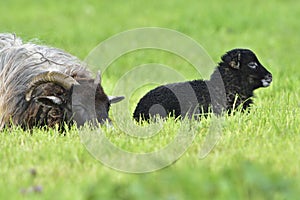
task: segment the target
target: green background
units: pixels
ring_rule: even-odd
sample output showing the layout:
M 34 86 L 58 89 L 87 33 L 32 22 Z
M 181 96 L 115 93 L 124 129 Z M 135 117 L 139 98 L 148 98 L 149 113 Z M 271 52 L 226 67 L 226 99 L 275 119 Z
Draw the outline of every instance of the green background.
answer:
M 208 131 L 210 119 L 205 119 L 199 123 L 199 133 L 192 145 L 182 158 L 168 168 L 148 174 L 128 174 L 112 170 L 101 164 L 90 155 L 82 144 L 76 130 L 70 130 L 63 136 L 55 130 L 48 131 L 35 129 L 30 133 L 15 129 L 2 131 L 0 135 L 0 199 L 171 199 L 296 199 L 300 196 L 299 121 L 299 65 L 300 1 L 287 0 L 251 1 L 228 0 L 224 1 L 217 0 L 203 1 L 199 0 L 183 1 L 166 0 L 162 1 L 107 1 L 91 0 L 53 1 L 35 0 L 31 1 L 19 0 L 2 0 L 0 8 L 0 32 L 14 32 L 25 40 L 61 48 L 82 59 L 99 43 L 113 35 L 129 29 L 144 27 L 162 27 L 176 30 L 189 36 L 201 44 L 216 63 L 223 53 L 235 47 L 249 48 L 255 51 L 263 65 L 273 74 L 273 82 L 270 87 L 256 91 L 255 104 L 248 115 L 239 113 L 233 116 L 227 116 L 224 124 L 222 138 L 210 154 L 204 159 L 199 159 L 198 154 L 203 140 Z M 137 152 L 157 149 L 171 141 L 176 131 L 176 122 L 168 120 L 166 128 L 151 141 L 140 141 L 117 130 L 108 130 L 107 134 L 115 144 L 121 148 Z M 200 78 L 192 71 L 186 70 L 187 63 L 166 53 L 150 51 L 133 54 L 117 61 L 114 65 L 123 65 L 125 70 L 142 63 L 159 62 L 171 65 L 184 74 L 187 79 Z M 116 67 L 104 74 L 103 86 L 108 93 L 112 92 L 112 85 L 123 73 Z M 135 106 L 138 97 L 131 99 L 131 110 Z

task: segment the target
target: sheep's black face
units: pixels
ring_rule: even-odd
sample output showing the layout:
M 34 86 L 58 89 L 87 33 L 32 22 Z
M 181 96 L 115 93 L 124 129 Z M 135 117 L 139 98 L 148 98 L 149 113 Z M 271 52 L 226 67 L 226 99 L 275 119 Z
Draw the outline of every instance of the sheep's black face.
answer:
M 46 125 L 53 128 L 56 124 L 61 125 L 65 123 L 69 124 L 75 122 L 79 126 L 83 125 L 84 123 L 89 122 L 95 125 L 98 123 L 103 123 L 110 120 L 108 114 L 111 103 L 116 103 L 125 98 L 123 97 L 108 97 L 105 93 L 100 83 L 95 84 L 93 79 L 83 79 L 78 81 L 79 85 L 73 85 L 71 89 L 68 90 L 54 83 L 49 83 L 43 84 L 35 88 L 32 94 L 32 98 L 29 102 L 27 110 L 21 121 L 25 121 L 26 126 L 30 128 L 34 126 L 42 126 Z
M 37 91 L 33 94 L 37 96 L 33 99 L 30 109 L 34 111 L 28 113 L 33 113 L 30 117 L 30 121 L 31 127 L 35 125 L 46 125 L 52 128 L 56 124 L 63 125 L 64 122 L 68 124 L 74 122 L 79 126 L 83 125 L 86 122 L 90 122 L 94 124 L 97 122 L 104 123 L 105 121 L 109 121 L 108 114 L 110 104 L 109 100 L 107 96 L 104 92 L 100 84 L 94 84 L 94 80 L 79 80 L 79 85 L 73 85 L 70 91 L 52 83 L 45 84 L 38 87 L 35 91 Z
M 104 123 L 105 121 L 109 121 L 108 114 L 110 103 L 100 84 L 94 84 L 94 80 L 79 80 L 79 85 L 73 85 L 71 89 L 67 90 L 60 86 L 53 83 L 49 83 L 38 86 L 34 91 L 32 101 L 30 101 L 28 108 L 28 115 L 26 120 L 29 127 L 46 125 L 53 128 L 56 124 L 61 125 L 65 123 L 69 124 L 75 122 L 79 126 L 83 125 L 86 122 L 90 122 L 94 124 L 97 122 Z
M 98 122 L 103 123 L 106 121 L 110 121 L 108 117 L 109 107 L 110 109 L 110 103 L 108 97 L 104 92 L 100 84 L 95 84 L 93 80 L 79 80 L 79 85 L 74 85 L 72 89 L 72 118 L 76 122 L 78 126 L 82 125 L 86 122 L 91 122 L 93 123 Z
M 239 75 L 241 79 L 241 84 L 244 83 L 250 86 L 254 89 L 261 87 L 267 87 L 271 84 L 272 80 L 272 74 L 267 70 L 265 68 L 258 60 L 256 56 L 251 50 L 245 49 L 235 49 L 226 53 L 222 58 L 224 62 L 231 70 L 236 71 Z

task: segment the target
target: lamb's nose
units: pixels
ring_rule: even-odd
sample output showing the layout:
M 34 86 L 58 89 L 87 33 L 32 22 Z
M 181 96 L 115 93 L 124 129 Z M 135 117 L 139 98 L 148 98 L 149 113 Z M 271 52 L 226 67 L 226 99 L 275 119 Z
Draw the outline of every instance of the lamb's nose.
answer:
M 272 81 L 272 74 L 270 73 L 265 76 L 265 80 L 269 82 L 270 84 Z
M 272 74 L 268 73 L 270 74 L 268 74 L 261 80 L 262 82 L 263 87 L 267 87 L 271 84 L 272 80 Z

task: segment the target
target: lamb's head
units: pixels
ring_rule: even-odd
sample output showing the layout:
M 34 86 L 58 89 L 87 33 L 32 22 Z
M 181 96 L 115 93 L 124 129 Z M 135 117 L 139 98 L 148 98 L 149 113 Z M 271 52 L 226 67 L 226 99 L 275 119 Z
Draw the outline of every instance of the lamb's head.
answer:
M 56 125 L 63 125 L 64 123 L 71 124 L 76 121 L 77 126 L 81 126 L 86 122 L 96 123 L 95 122 L 103 123 L 110 120 L 108 116 L 109 109 L 111 104 L 121 101 L 124 97 L 108 97 L 105 93 L 101 85 L 101 79 L 99 73 L 96 79 L 89 79 L 83 78 L 75 79 L 68 75 L 57 72 L 46 72 L 34 77 L 29 86 L 25 98 L 28 103 L 27 114 L 24 118 L 26 125 L 30 127 L 38 125 L 38 126 L 45 125 L 52 127 Z
M 267 70 L 265 68 L 259 61 L 256 56 L 251 50 L 247 49 L 233 49 L 225 54 L 221 58 L 223 62 L 222 65 L 226 67 L 228 71 L 229 70 L 241 77 L 241 84 L 244 83 L 253 89 L 255 89 L 261 87 L 268 87 L 272 81 L 272 74 Z

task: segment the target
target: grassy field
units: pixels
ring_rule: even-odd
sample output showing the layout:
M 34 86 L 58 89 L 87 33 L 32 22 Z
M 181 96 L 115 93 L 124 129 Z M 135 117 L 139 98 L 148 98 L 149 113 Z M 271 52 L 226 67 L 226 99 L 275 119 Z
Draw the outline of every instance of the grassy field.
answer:
M 184 199 L 298 199 L 300 194 L 300 137 L 299 133 L 300 115 L 300 92 L 299 67 L 300 26 L 299 22 L 300 8 L 300 1 L 282 0 L 258 1 L 221 0 L 200 1 L 196 0 L 186 1 L 167 0 L 163 1 L 114 1 L 82 0 L 65 1 L 35 0 L 31 1 L 19 0 L 1 1 L 0 12 L 1 19 L 0 32 L 14 32 L 27 41 L 36 38 L 42 43 L 61 48 L 83 59 L 99 43 L 113 35 L 126 30 L 141 27 L 162 27 L 176 30 L 188 35 L 202 45 L 215 62 L 219 61 L 221 55 L 228 50 L 237 47 L 245 47 L 254 50 L 262 63 L 273 75 L 273 82 L 269 88 L 257 90 L 254 104 L 249 114 L 238 113 L 233 116 L 226 116 L 222 130 L 222 137 L 207 157 L 199 159 L 199 151 L 209 128 L 210 118 L 196 123 L 197 134 L 193 143 L 181 158 L 171 166 L 152 173 L 140 174 L 132 174 L 116 171 L 101 164 L 85 148 L 76 129 L 68 131 L 64 136 L 54 130 L 47 131 L 35 129 L 32 134 L 17 129 L 5 130 L 0 133 L 0 199 L 150 199 L 167 199 L 171 200 Z M 149 62 L 163 63 L 176 69 L 187 79 L 198 78 L 192 70 L 186 70 L 189 65 L 182 60 L 167 53 L 158 51 L 141 51 L 125 56 L 114 63 L 112 68 L 103 74 L 103 85 L 107 93 L 112 93 L 113 85 L 123 73 L 135 66 Z M 135 152 L 145 152 L 160 149 L 173 139 L 177 124 L 170 119 L 163 130 L 152 139 L 140 140 L 129 136 L 116 129 L 108 129 L 106 134 L 114 144 L 125 150 Z M 129 111 L 133 109 L 139 96 L 130 100 Z M 140 96 L 148 90 L 139 90 Z

